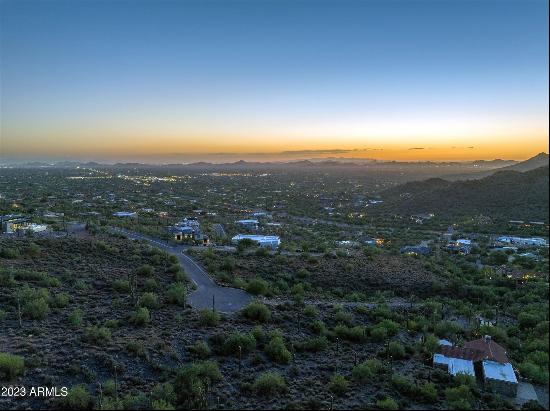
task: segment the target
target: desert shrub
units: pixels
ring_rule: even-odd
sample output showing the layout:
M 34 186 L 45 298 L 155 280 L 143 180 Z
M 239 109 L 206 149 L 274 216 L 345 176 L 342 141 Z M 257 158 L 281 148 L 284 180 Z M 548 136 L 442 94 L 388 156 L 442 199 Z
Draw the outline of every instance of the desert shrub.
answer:
M 288 349 L 287 349 L 281 336 L 274 336 L 266 346 L 265 351 L 266 355 L 273 361 L 279 363 L 287 363 L 292 359 L 292 355 Z
M 130 291 L 130 286 L 129 281 L 125 280 L 121 280 L 119 279 L 111 282 L 111 287 L 115 290 L 119 292 L 124 292 L 126 293 Z
M 50 304 L 54 307 L 59 308 L 63 308 L 68 306 L 70 302 L 70 298 L 68 294 L 66 293 L 58 293 L 53 296 L 50 300 Z
M 211 353 L 210 347 L 209 346 L 206 341 L 201 340 L 196 342 L 196 343 L 189 347 L 189 351 L 199 358 L 204 359 L 210 357 Z
M 406 354 L 405 349 L 405 347 L 400 343 L 396 341 L 391 341 L 388 345 L 388 354 L 395 359 L 400 359 L 404 358 Z
M 519 364 L 519 369 L 522 375 L 536 383 L 541 384 L 547 384 L 549 379 L 549 374 L 547 368 L 546 370 L 537 365 L 532 363 L 528 361 L 525 361 Z
M 85 330 L 85 337 L 88 342 L 98 344 L 105 344 L 111 340 L 111 330 L 106 327 L 93 326 L 89 327 Z
M 8 259 L 15 259 L 19 257 L 20 255 L 20 251 L 18 248 L 14 248 L 2 247 L 4 248 L 0 248 L 0 257 Z
M 140 326 L 148 324 L 151 320 L 150 318 L 150 314 L 148 308 L 144 307 L 139 307 L 133 314 L 131 318 L 131 322 L 136 325 L 140 325 Z
M 103 395 L 108 396 L 116 396 L 117 392 L 117 386 L 114 379 L 109 379 L 103 384 L 102 385 L 102 391 Z
M 271 312 L 268 307 L 264 304 L 258 301 L 254 301 L 244 308 L 243 315 L 250 320 L 259 322 L 264 323 L 269 321 L 271 317 Z
M 398 410 L 399 406 L 396 401 L 389 397 L 382 400 L 378 400 L 376 403 L 377 408 L 383 410 Z
M 341 396 L 347 392 L 349 383 L 348 382 L 344 376 L 340 374 L 334 374 L 331 379 L 329 385 L 329 390 L 335 394 L 339 396 Z
M 411 378 L 398 374 L 394 374 L 391 379 L 391 384 L 402 394 L 406 396 L 412 397 L 416 395 L 416 387 L 414 382 Z
M 172 405 L 176 402 L 177 397 L 172 384 L 168 383 L 164 383 L 160 384 L 156 384 L 151 392 L 151 397 L 153 401 L 163 401 L 167 404 Z
M 286 392 L 287 388 L 286 383 L 284 379 L 279 373 L 275 372 L 266 372 L 259 376 L 255 381 L 253 385 L 253 389 L 258 395 L 267 396 L 271 396 L 280 393 Z
M 145 292 L 139 297 L 138 304 L 140 307 L 144 307 L 149 309 L 153 309 L 158 307 L 159 306 L 158 297 L 156 293 L 150 292 Z
M 165 401 L 165 400 L 159 399 L 161 400 L 153 400 L 151 403 L 151 409 L 154 410 L 175 410 L 175 407 L 171 404 Z
M 167 301 L 171 304 L 182 306 L 182 307 L 186 305 L 186 295 L 187 291 L 185 286 L 179 282 L 175 284 L 171 285 L 168 289 L 166 293 Z
M 159 286 L 156 280 L 152 278 L 150 278 L 146 280 L 144 284 L 144 289 L 147 291 L 155 291 L 157 290 Z
M 438 350 L 439 346 L 439 339 L 435 336 L 431 334 L 425 338 L 423 345 L 423 348 L 424 352 L 430 355 L 432 355 Z
M 174 389 L 176 393 L 178 404 L 185 409 L 198 409 L 201 404 L 203 394 L 206 390 L 207 386 L 210 386 L 214 382 L 219 381 L 222 377 L 217 363 L 210 361 L 204 361 L 185 366 L 178 371 L 174 383 Z
M 220 314 L 216 311 L 214 311 L 209 309 L 205 309 L 200 312 L 199 317 L 199 323 L 204 326 L 217 326 L 220 320 Z
M 91 408 L 92 404 L 92 399 L 90 394 L 86 386 L 82 385 L 76 385 L 71 388 L 68 392 L 67 396 L 62 399 L 63 406 L 68 409 L 77 410 L 87 409 Z
M 383 364 L 379 360 L 375 359 L 369 359 L 359 364 L 352 369 L 352 377 L 355 381 L 363 383 L 371 381 L 372 379 L 383 371 Z
M 268 289 L 268 283 L 264 280 L 260 278 L 255 278 L 257 279 L 252 279 L 248 284 L 246 288 L 246 291 L 252 294 L 257 295 L 263 295 L 267 293 Z
M 450 409 L 456 409 L 467 410 L 472 408 L 472 403 L 474 399 L 473 394 L 469 386 L 462 385 L 457 387 L 451 388 L 447 388 L 445 391 L 445 398 L 448 405 Z
M 0 309 L 0 323 L 4 321 L 7 315 L 6 311 L 2 309 Z
M 24 360 L 22 357 L 14 355 L 7 353 L 0 353 L 0 381 L 10 381 L 24 374 L 25 367 Z
M 243 355 L 250 352 L 256 348 L 256 340 L 251 333 L 246 333 L 235 332 L 229 336 L 223 344 L 222 351 L 224 355 L 239 355 L 239 346 Z
M 384 340 L 388 337 L 388 333 L 385 327 L 373 326 L 369 331 L 370 337 L 374 340 L 379 342 Z
M 50 296 L 48 290 L 44 288 L 32 288 L 25 286 L 17 293 L 17 297 L 22 305 L 22 313 L 24 317 L 31 319 L 44 319 L 49 314 L 50 310 L 48 302 L 50 300 Z
M 302 351 L 317 352 L 325 350 L 328 346 L 328 339 L 324 336 L 319 336 L 317 337 L 313 337 L 301 342 L 294 345 L 298 351 Z
M 319 320 L 316 320 L 312 322 L 310 327 L 313 333 L 317 334 L 318 335 L 322 335 L 326 334 L 327 329 L 323 321 Z
M 146 264 L 139 267 L 136 272 L 138 276 L 143 276 L 148 277 L 152 276 L 154 272 L 154 268 L 150 265 Z
M 335 335 L 342 339 L 349 340 L 347 341 L 357 342 L 365 340 L 366 336 L 366 328 L 363 326 L 348 327 L 348 326 L 342 324 L 338 324 L 334 329 Z
M 79 327 L 82 323 L 83 317 L 83 311 L 80 309 L 74 309 L 76 310 L 72 311 L 68 318 L 70 324 L 75 327 Z
M 312 305 L 307 305 L 304 309 L 304 314 L 309 317 L 315 317 L 318 315 L 318 311 L 316 307 Z
M 139 341 L 137 341 L 133 340 L 133 341 L 128 342 L 126 346 L 127 351 L 134 355 L 138 357 L 144 358 L 148 358 L 149 354 L 147 349 L 144 345 L 144 344 Z
M 422 401 L 430 403 L 434 403 L 437 399 L 438 394 L 436 386 L 432 383 L 426 383 L 419 386 L 417 392 L 418 396 Z
M 339 310 L 334 314 L 334 319 L 337 324 L 344 324 L 350 326 L 353 322 L 353 315 L 350 313 L 343 310 Z

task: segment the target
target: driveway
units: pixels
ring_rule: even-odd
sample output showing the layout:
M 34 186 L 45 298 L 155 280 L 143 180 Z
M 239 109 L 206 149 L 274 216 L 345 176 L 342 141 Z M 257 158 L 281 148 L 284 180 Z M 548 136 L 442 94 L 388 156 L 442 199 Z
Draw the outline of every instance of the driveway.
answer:
M 244 291 L 239 289 L 221 286 L 216 283 L 192 258 L 183 253 L 186 248 L 182 246 L 171 246 L 163 241 L 145 236 L 141 234 L 121 229 L 113 228 L 113 230 L 124 234 L 129 238 L 136 240 L 145 240 L 157 247 L 167 252 L 176 256 L 185 272 L 192 282 L 196 285 L 196 289 L 188 295 L 187 301 L 193 308 L 198 309 L 210 308 L 214 305 L 215 309 L 220 312 L 229 314 L 238 311 L 248 304 L 252 301 L 252 296 Z

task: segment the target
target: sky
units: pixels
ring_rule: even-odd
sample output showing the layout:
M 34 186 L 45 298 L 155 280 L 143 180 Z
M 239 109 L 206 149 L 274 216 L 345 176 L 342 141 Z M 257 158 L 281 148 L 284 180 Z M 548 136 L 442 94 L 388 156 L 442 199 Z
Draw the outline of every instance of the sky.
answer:
M 439 0 L 241 1 L 39 0 L 0 0 L 0 158 L 67 158 L 97 160 L 138 160 L 157 162 L 192 159 L 257 158 L 358 157 L 399 160 L 467 160 L 501 158 L 522 160 L 548 149 L 548 1 L 539 0 Z

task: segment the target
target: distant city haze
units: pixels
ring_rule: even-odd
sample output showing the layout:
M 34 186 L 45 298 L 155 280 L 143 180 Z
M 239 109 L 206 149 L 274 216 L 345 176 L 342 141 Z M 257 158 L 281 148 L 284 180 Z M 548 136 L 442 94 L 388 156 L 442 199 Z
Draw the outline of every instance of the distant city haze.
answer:
M 0 160 L 57 160 L 134 161 L 158 163 L 202 161 L 267 161 L 312 158 L 358 158 L 407 161 L 462 161 L 497 158 L 523 160 L 541 152 L 548 152 L 548 2 L 542 0 L 520 1 L 67 1 L 1 1 L 0 6 L 0 104 Z

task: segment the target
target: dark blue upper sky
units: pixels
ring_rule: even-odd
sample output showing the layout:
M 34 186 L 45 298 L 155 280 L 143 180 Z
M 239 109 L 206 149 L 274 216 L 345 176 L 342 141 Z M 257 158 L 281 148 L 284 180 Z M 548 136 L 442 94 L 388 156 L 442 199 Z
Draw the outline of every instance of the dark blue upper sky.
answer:
M 280 137 L 282 142 L 303 138 L 301 146 L 311 146 L 311 142 L 340 136 L 352 145 L 379 144 L 379 137 L 394 138 L 396 144 L 426 135 L 428 145 L 444 127 L 457 127 L 457 137 L 477 128 L 481 136 L 498 119 L 510 119 L 510 127 L 519 129 L 548 120 L 548 2 L 540 0 L 500 1 L 215 1 L 3 1 L 1 6 L 2 98 L 3 143 L 6 150 L 23 153 L 29 144 L 14 141 L 24 139 L 38 146 L 60 138 L 65 144 L 80 126 L 93 130 L 80 137 L 93 138 L 99 148 L 114 136 L 124 141 L 131 135 L 144 139 L 156 132 L 167 137 L 166 144 L 179 142 L 182 149 L 194 147 L 184 139 L 199 135 L 222 140 L 221 147 L 233 147 L 226 138 L 243 136 L 243 145 L 259 134 Z M 411 135 L 391 124 L 397 119 L 410 120 Z M 464 121 L 471 126 L 460 129 Z

